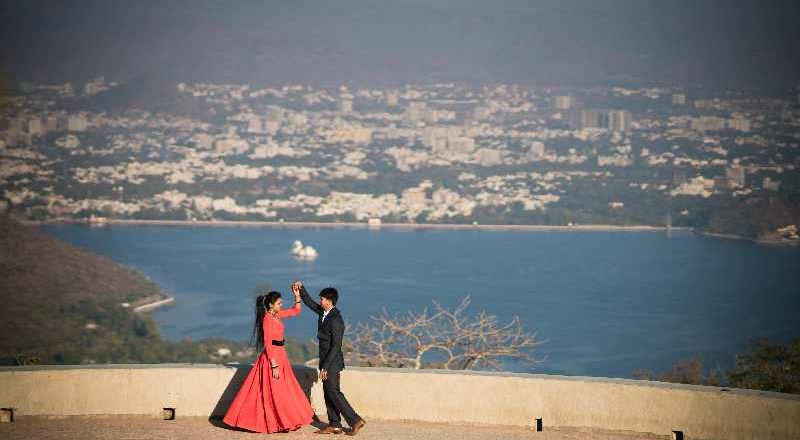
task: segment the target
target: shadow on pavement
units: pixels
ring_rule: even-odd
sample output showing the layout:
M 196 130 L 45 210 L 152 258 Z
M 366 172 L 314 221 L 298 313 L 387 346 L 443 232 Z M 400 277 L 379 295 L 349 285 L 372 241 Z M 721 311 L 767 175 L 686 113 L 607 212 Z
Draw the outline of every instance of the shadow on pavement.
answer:
M 252 366 L 251 364 L 241 364 L 237 365 L 227 365 L 237 369 L 218 401 L 209 418 L 209 423 L 216 427 L 234 431 L 250 432 L 250 431 L 227 425 L 222 420 L 224 416 L 247 376 Z M 317 380 L 317 370 L 303 365 L 293 365 L 293 372 L 300 386 L 307 398 L 311 401 L 311 390 L 314 384 Z M 315 413 L 311 424 L 317 428 L 321 428 L 328 425 L 319 420 Z

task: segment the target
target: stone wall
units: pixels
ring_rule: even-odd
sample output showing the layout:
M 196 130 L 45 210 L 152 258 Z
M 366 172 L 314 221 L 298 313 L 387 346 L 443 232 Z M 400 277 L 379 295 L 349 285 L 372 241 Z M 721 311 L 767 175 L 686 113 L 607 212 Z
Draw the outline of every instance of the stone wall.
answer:
M 681 431 L 687 439 L 800 439 L 800 396 L 764 392 L 617 379 L 521 374 L 350 367 L 343 372 L 342 387 L 349 400 L 365 419 L 414 420 L 447 423 L 465 423 L 534 426 L 539 418 L 544 426 L 578 427 L 647 432 L 668 436 L 673 431 Z M 30 415 L 111 415 L 115 414 L 160 416 L 164 408 L 174 408 L 176 416 L 221 416 L 247 374 L 249 366 L 164 364 L 146 365 L 0 367 L 0 408 L 14 408 L 15 418 Z M 310 397 L 315 410 L 324 418 L 324 407 L 320 383 L 315 383 L 315 369 L 295 365 L 295 373 Z

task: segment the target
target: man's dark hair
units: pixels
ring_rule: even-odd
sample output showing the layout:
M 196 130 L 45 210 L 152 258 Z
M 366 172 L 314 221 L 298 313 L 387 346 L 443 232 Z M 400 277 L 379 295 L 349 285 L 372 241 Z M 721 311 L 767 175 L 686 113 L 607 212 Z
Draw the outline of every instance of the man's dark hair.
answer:
M 339 295 L 337 290 L 335 288 L 331 287 L 326 287 L 320 292 L 320 296 L 321 298 L 325 298 L 331 301 L 334 306 L 337 304 L 338 298 Z

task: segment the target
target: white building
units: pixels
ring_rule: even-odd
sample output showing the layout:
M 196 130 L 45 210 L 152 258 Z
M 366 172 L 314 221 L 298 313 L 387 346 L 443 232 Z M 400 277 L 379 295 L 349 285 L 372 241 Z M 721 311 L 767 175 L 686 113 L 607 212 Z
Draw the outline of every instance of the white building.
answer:
M 338 111 L 341 113 L 351 113 L 353 110 L 353 102 L 352 98 L 348 98 L 349 94 L 345 96 L 341 97 L 337 104 Z
M 627 167 L 633 165 L 633 159 L 626 155 L 613 155 L 611 156 L 598 156 L 597 159 L 598 166 L 612 166 Z
M 402 196 L 403 202 L 409 206 L 424 206 L 427 204 L 427 200 L 426 189 L 418 187 L 410 188 L 403 191 Z
M 691 128 L 694 130 L 703 132 L 710 131 L 720 131 L 725 129 L 727 122 L 724 118 L 713 116 L 700 116 L 702 117 L 691 119 Z
M 569 95 L 561 95 L 553 97 L 551 101 L 553 106 L 557 110 L 567 110 L 573 107 L 574 103 L 573 97 Z
M 308 118 L 305 114 L 301 113 L 293 113 L 289 116 L 288 121 L 292 126 L 300 128 L 305 126 L 308 122 Z
M 475 151 L 475 158 L 478 163 L 485 166 L 492 166 L 501 164 L 503 161 L 503 156 L 500 150 L 489 148 L 482 148 Z
M 399 102 L 399 96 L 398 92 L 394 91 L 391 91 L 386 93 L 386 105 L 389 106 L 397 106 Z
M 251 117 L 247 120 L 248 124 L 247 131 L 250 133 L 264 133 L 265 131 L 264 124 L 262 120 L 256 117 Z
M 733 118 L 728 121 L 728 127 L 731 129 L 740 131 L 747 132 L 751 131 L 751 124 L 749 120 L 741 117 Z
M 707 100 L 695 100 L 694 103 L 694 107 L 698 109 L 709 110 L 713 109 L 717 107 L 717 102 L 714 100 L 705 99 Z
M 473 138 L 467 137 L 462 136 L 460 137 L 452 137 L 448 138 L 447 143 L 447 148 L 450 153 L 454 153 L 467 154 L 471 153 L 475 151 L 475 142 Z
M 539 141 L 535 141 L 530 144 L 529 149 L 530 156 L 537 158 L 544 156 L 545 152 L 545 146 L 543 142 Z
M 435 149 L 434 147 L 436 144 L 437 139 L 444 139 L 446 144 L 447 133 L 445 127 L 428 126 L 423 129 L 422 138 L 422 142 L 426 147 Z
M 409 102 L 406 115 L 407 119 L 411 122 L 418 122 L 423 120 L 426 115 L 426 109 L 427 107 L 425 102 L 417 101 Z
M 232 154 L 241 154 L 245 153 L 250 149 L 250 145 L 246 140 L 238 138 L 226 138 L 214 141 L 214 148 L 217 154 L 223 155 Z
M 67 123 L 67 131 L 73 131 L 80 132 L 86 130 L 88 126 L 88 122 L 86 118 L 82 115 L 73 115 L 69 117 Z
M 44 125 L 40 117 L 35 117 L 28 120 L 27 125 L 27 132 L 32 135 L 36 136 L 44 134 Z

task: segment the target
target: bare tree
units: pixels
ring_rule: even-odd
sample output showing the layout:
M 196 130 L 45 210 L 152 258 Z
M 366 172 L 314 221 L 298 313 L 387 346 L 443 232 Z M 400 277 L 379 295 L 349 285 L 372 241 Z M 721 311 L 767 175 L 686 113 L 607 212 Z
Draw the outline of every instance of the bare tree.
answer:
M 542 361 L 531 357 L 532 348 L 546 341 L 538 341 L 535 334 L 525 333 L 518 316 L 506 324 L 499 324 L 496 317 L 483 311 L 473 317 L 464 314 L 471 301 L 466 296 L 454 310 L 448 310 L 435 301 L 433 310 L 426 308 L 420 313 L 410 311 L 406 314 L 390 315 L 385 309 L 382 315 L 372 317 L 372 323 L 360 323 L 349 329 L 348 336 L 345 340 L 348 356 L 360 365 L 371 366 L 409 367 L 417 369 L 428 367 L 465 370 L 484 369 L 501 370 L 501 359 L 516 359 L 531 365 Z

